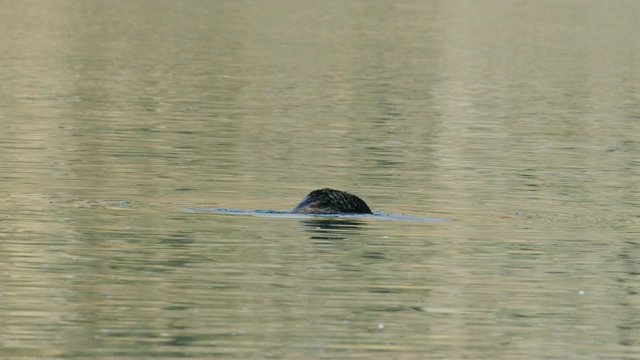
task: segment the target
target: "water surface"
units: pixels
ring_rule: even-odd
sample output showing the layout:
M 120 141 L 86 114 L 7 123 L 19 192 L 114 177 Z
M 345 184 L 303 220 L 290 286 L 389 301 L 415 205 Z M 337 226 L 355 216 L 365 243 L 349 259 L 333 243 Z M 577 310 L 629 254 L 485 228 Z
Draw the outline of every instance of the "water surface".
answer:
M 640 2 L 548 1 L 313 2 L 159 1 L 117 2 L 64 1 L 3 1 L 0 13 L 0 164 L 0 240 L 0 352 L 4 358 L 311 358 L 632 359 L 640 357 L 640 187 L 640 81 L 638 29 Z M 382 217 L 328 217 L 256 216 L 184 209 L 288 210 L 312 190 L 326 186 L 359 194 L 373 209 L 407 219 L 384 221 Z

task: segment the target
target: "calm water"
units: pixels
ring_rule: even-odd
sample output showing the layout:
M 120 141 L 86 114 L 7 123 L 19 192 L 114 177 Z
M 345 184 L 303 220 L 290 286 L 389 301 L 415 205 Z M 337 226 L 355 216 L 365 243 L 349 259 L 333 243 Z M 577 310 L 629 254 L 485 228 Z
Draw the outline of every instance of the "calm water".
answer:
M 0 6 L 0 272 L 0 354 L 2 358 L 162 358 L 493 359 L 638 359 L 640 350 L 640 1 L 404 1 L 243 2 L 235 1 L 1 1 Z M 311 190 L 324 186 L 346 190 L 363 197 L 374 210 L 399 215 L 399 219 L 274 217 L 185 211 L 190 208 L 289 209 Z M 450 221 L 413 221 L 401 217 L 444 218 Z

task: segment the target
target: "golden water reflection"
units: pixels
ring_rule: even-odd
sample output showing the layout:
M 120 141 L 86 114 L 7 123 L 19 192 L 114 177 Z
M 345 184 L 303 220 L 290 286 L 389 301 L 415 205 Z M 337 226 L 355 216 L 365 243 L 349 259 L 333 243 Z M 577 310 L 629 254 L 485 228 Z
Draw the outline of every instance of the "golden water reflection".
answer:
M 5 3 L 0 18 L 4 40 L 0 45 L 0 160 L 3 165 L 0 210 L 0 324 L 0 346 L 5 357 L 202 358 L 637 358 L 640 309 L 638 294 L 640 213 L 638 120 L 637 3 L 588 1 L 555 3 L 451 2 L 277 2 L 247 4 L 239 2 L 23 2 Z M 325 186 L 356 192 L 375 210 L 409 217 L 446 219 L 450 221 L 266 217 L 183 211 L 186 207 L 288 210 L 310 191 Z

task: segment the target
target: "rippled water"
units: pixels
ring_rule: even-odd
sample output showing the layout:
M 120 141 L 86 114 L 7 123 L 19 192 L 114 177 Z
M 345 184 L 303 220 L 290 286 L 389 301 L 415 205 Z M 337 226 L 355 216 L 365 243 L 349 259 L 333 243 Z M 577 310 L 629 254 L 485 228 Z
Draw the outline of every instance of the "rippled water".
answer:
M 2 1 L 0 56 L 0 196 L 0 353 L 3 358 L 343 358 L 634 359 L 640 357 L 640 131 L 639 2 L 565 1 L 297 2 L 173 1 L 93 2 Z M 273 213 L 291 208 L 311 190 L 325 186 L 350 191 L 365 199 L 377 216 L 315 217 Z

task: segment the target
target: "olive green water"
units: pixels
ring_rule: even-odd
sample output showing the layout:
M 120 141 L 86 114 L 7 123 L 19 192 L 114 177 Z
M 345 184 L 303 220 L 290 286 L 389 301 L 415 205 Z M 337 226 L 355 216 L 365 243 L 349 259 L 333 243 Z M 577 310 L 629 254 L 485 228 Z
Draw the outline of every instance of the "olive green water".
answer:
M 160 358 L 310 359 L 637 359 L 640 355 L 640 5 L 638 1 L 352 1 L 299 2 L 295 1 L 0 1 L 0 358 Z M 396 220 L 271 217 L 183 211 L 187 208 L 289 209 L 313 189 L 331 187 L 356 193 L 377 211 L 417 217 L 450 219 L 444 222 Z

